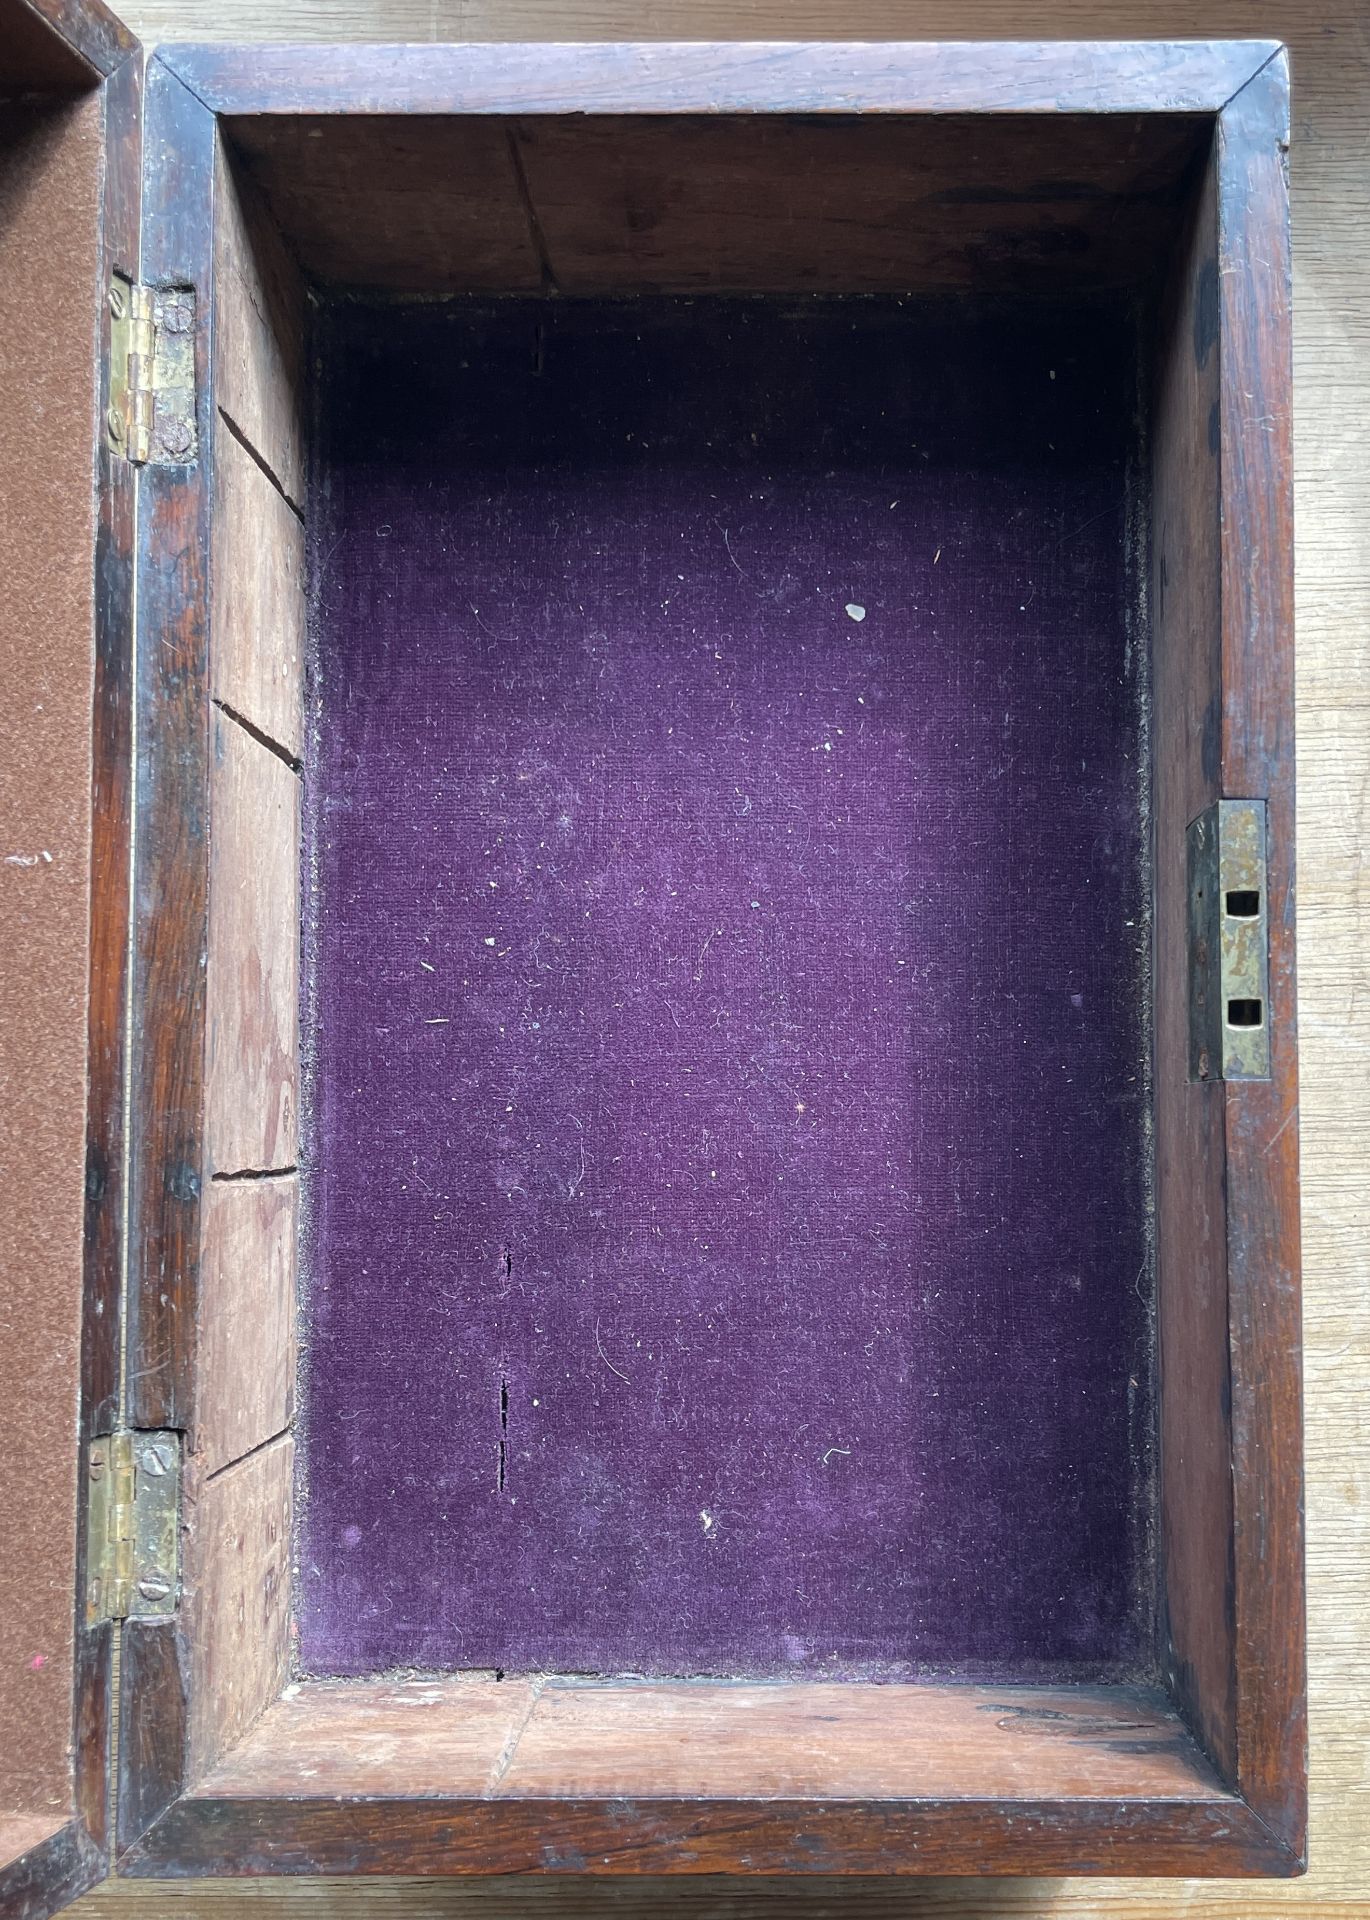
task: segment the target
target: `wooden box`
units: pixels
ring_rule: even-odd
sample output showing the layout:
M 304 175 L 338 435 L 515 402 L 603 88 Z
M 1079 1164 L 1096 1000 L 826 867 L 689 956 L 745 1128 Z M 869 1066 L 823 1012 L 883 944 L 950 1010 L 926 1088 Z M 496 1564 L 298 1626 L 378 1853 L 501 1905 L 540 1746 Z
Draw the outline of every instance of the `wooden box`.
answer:
M 616 1873 L 1298 1874 L 1305 1838 L 1286 57 L 1268 43 L 163 48 L 150 58 L 93 3 L 5 0 L 0 58 L 5 388 L 5 1145 L 11 1185 L 0 1396 L 12 1463 L 0 1617 L 0 1911 L 47 1914 L 104 1875 Z M 702 1342 L 706 1286 L 734 1284 L 691 1428 L 667 1384 L 634 1402 L 653 1344 L 583 1249 L 630 1202 L 701 1279 L 676 1320 Z M 803 1161 L 804 1208 L 741 1185 L 727 1120 L 709 1120 L 680 1175 L 662 1085 L 711 1059 L 742 1072 L 776 1181 Z M 449 1398 L 421 1370 L 445 1320 L 421 1263 L 479 1244 L 491 1297 L 516 1294 L 528 1232 L 562 1235 L 534 1291 L 548 1326 L 474 1333 L 484 1294 L 461 1289 Z M 462 999 L 438 1002 L 444 944 L 393 983 L 395 930 L 451 867 L 465 888 Z M 562 919 L 542 878 L 510 904 L 510 839 L 572 826 L 585 807 L 595 855 Z M 965 1248 L 1026 1212 L 1039 1248 L 1103 1249 L 1071 1299 Z M 480 1101 L 545 1069 L 563 1106 L 581 1074 L 588 1103 L 554 1150 Z M 704 918 L 649 984 L 628 908 L 660 882 L 653 928 L 674 927 L 685 847 Z M 768 910 L 758 866 L 729 867 L 745 821 L 801 836 Z M 913 1238 L 860 1240 L 858 1203 L 880 1153 Z M 788 1480 L 775 1468 L 777 1421 L 869 1397 L 879 1415 L 815 1425 Z M 740 1379 L 749 1399 L 721 1505 L 696 1473 Z M 887 906 L 915 919 L 921 999 L 893 999 L 895 975 Z M 350 1012 L 380 975 L 408 1024 L 402 1046 Z M 543 930 L 555 955 L 564 1045 L 534 1019 Z M 863 1322 L 842 1277 L 858 1259 L 893 1277 Z M 406 1518 L 452 1496 L 457 1522 L 419 1539 L 409 1591 Z M 622 1480 L 635 1466 L 686 1530 L 641 1518 Z M 942 891 L 908 877 L 914 831 L 950 861 Z M 349 1454 L 340 1437 L 357 1395 L 390 1430 Z M 1046 958 L 1059 962 L 1051 1053 L 1032 1025 Z M 818 969 L 842 1017 L 794 1012 L 806 967 Z M 786 1548 L 829 1597 L 776 1600 Z M 1090 1637 L 1075 1604 L 1096 1578 L 1117 1632 Z M 420 1177 L 425 1138 L 455 1137 L 440 1195 Z M 459 792 L 398 804 L 411 763 Z M 1068 638 L 1100 580 L 1106 641 Z M 1078 1187 L 1096 1141 L 1120 1186 Z M 801 1600 L 827 1637 L 782 1631 Z M 499 1073 L 506 1006 L 523 1052 Z

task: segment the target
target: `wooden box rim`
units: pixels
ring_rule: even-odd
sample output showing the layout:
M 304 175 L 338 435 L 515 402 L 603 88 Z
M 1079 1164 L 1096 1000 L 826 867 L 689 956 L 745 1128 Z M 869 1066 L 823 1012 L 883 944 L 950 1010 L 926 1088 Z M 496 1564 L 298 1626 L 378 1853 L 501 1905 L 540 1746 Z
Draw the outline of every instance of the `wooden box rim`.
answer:
M 1270 975 L 1281 1018 L 1271 1081 L 1220 1089 L 1227 1147 L 1235 1771 L 1213 1768 L 1172 1700 L 1122 1689 L 1078 1690 L 1078 1725 L 1056 1738 L 1046 1689 L 929 1689 L 924 1697 L 952 1726 L 989 1726 L 996 1702 L 1031 1724 L 1032 1780 L 990 1767 L 991 1789 L 947 1791 L 910 1777 L 886 1790 L 843 1795 L 835 1780 L 787 1786 L 783 1771 L 753 1789 L 684 1787 L 664 1735 L 636 1785 L 621 1773 L 585 1791 L 566 1771 L 454 1790 L 381 1790 L 350 1762 L 358 1730 L 395 1683 L 357 1683 L 341 1709 L 321 1681 L 267 1710 L 265 1730 L 199 1782 L 182 1777 L 185 1677 L 166 1635 L 125 1664 L 121 1709 L 116 1870 L 135 1874 L 554 1871 L 1265 1874 L 1303 1871 L 1306 1823 L 1298 1315 L 1297 1093 L 1293 958 L 1292 568 L 1289 542 L 1288 61 L 1279 42 L 679 41 L 337 46 L 163 45 L 147 58 L 96 35 L 99 71 L 120 77 L 125 108 L 143 87 L 146 167 L 141 198 L 143 279 L 209 286 L 207 218 L 219 121 L 280 115 L 755 114 L 1195 115 L 1214 122 L 1221 241 L 1222 795 L 1267 799 L 1281 834 Z M 202 941 L 204 879 L 192 841 L 159 844 L 156 808 L 183 804 L 180 788 L 152 802 L 150 872 L 179 887 L 181 925 L 150 971 L 147 926 L 134 930 L 135 1008 L 144 1042 L 131 1102 L 128 1332 L 130 1394 L 124 1406 L 87 1385 L 82 1431 L 185 1426 L 194 1362 L 173 1313 L 192 1323 L 198 1183 L 170 1175 L 189 1163 L 164 1095 L 173 1084 L 192 1100 L 201 1078 L 184 997 Z M 170 641 L 190 664 L 156 714 L 152 772 L 176 763 L 194 784 L 205 764 L 205 571 L 191 564 L 168 592 L 139 591 L 133 651 L 141 663 Z M 142 583 L 174 543 L 190 554 L 206 547 L 212 503 L 205 461 L 143 481 L 133 568 Z M 128 836 L 136 803 L 128 790 L 129 737 L 96 717 L 97 844 Z M 318 1789 L 284 1789 L 268 1723 L 309 1712 L 333 1713 Z M 1070 1783 L 1081 1749 L 1118 1747 L 1127 1717 L 1147 1727 L 1133 1782 L 1099 1794 Z M 118 1046 L 94 1046 L 91 1101 L 108 1134 L 125 1066 Z M 108 1303 L 107 1227 L 88 1233 L 87 1304 Z M 627 1693 L 670 1690 L 628 1680 L 600 1685 L 605 1756 Z M 127 867 L 97 868 L 93 907 L 119 917 Z M 209 328 L 198 337 L 201 445 L 212 444 Z M 775 1687 L 777 1739 L 789 1724 L 801 1687 Z M 177 1274 L 171 1314 L 149 1279 L 153 1264 Z M 714 1687 L 711 1706 L 731 1738 L 731 1683 Z M 542 1688 L 527 1710 L 575 1688 L 559 1680 Z M 1155 1754 L 1182 1771 L 1158 1785 Z M 127 617 L 100 607 L 115 641 Z M 1264 415 L 1248 404 L 1257 365 Z M 749 1725 L 771 1709 L 749 1700 Z

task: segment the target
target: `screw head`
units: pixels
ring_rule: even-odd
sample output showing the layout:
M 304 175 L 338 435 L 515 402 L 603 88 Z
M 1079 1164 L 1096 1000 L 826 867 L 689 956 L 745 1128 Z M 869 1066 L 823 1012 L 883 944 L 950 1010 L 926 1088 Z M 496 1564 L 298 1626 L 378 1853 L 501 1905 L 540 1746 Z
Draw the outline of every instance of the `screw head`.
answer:
M 152 1603 L 166 1599 L 172 1591 L 171 1584 L 162 1573 L 155 1571 L 139 1579 L 137 1590 L 140 1596 Z
M 111 406 L 107 409 L 106 420 L 107 427 L 111 439 L 117 442 L 122 442 L 124 435 L 124 421 L 117 407 Z
M 159 424 L 158 437 L 161 445 L 167 453 L 173 457 L 179 457 L 189 452 L 192 444 L 192 431 L 189 423 L 183 419 L 171 418 Z
M 116 283 L 109 290 L 108 302 L 112 315 L 117 319 L 123 318 L 127 308 L 126 298 L 122 286 Z
M 150 1444 L 143 1449 L 139 1463 L 148 1474 L 159 1477 L 169 1473 L 173 1461 L 170 1452 L 164 1445 Z

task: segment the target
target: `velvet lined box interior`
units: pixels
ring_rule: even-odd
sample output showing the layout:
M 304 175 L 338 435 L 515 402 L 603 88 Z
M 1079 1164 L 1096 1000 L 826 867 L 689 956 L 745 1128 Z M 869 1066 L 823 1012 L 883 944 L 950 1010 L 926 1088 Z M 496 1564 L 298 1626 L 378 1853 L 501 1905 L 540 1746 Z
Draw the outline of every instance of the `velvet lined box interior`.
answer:
M 0 1727 L 0 1911 L 52 1912 L 106 1876 L 949 1873 L 1295 1875 L 1306 1845 L 1294 990 L 1287 60 L 1273 43 L 686 43 L 141 49 L 96 0 L 0 0 L 0 199 L 12 215 L 15 401 L 0 429 L 0 502 L 20 526 L 7 645 L 19 692 L 9 858 L 21 1008 L 8 1129 L 23 1178 L 6 1418 L 22 1442 Z M 30 313 L 61 322 L 33 357 Z
M 323 305 L 310 520 L 314 622 L 306 796 L 306 1208 L 298 1592 L 301 1669 L 354 1676 L 399 1667 L 725 1676 L 1123 1678 L 1150 1671 L 1153 1447 L 1147 1107 L 1148 901 L 1136 325 L 1128 303 L 1096 298 L 547 298 Z

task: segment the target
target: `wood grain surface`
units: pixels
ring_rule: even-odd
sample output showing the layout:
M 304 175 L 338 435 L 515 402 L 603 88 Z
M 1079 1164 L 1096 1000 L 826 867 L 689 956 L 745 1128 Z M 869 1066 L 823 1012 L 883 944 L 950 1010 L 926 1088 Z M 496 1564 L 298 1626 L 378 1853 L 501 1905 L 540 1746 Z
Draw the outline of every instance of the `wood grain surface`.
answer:
M 322 282 L 422 294 L 549 289 L 571 296 L 611 293 L 629 285 L 644 293 L 872 292 L 946 288 L 1093 288 L 1135 284 L 1157 269 L 1171 240 L 1175 202 L 1206 144 L 1203 122 L 1164 114 L 1132 114 L 1122 134 L 1115 114 L 842 116 L 717 113 L 689 117 L 632 111 L 553 116 L 473 112 L 445 118 L 412 111 L 348 117 L 322 110 L 323 100 L 345 96 L 350 80 L 336 69 L 300 116 L 227 117 L 233 140 L 302 266 Z M 641 76 L 642 53 L 614 57 L 622 99 L 672 97 L 680 46 Z M 416 63 L 403 48 L 389 54 L 390 85 L 397 99 L 406 81 L 423 105 L 437 90 L 425 49 Z M 511 77 L 472 74 L 465 63 L 450 85 L 463 98 L 507 97 Z M 584 97 L 602 97 L 606 82 L 582 49 Z M 195 82 L 206 53 L 174 55 Z M 1268 43 L 1239 43 L 1251 72 Z M 261 86 L 256 57 L 235 85 Z M 282 80 L 286 99 L 300 98 L 303 80 Z M 738 83 L 718 65 L 719 95 Z M 373 86 L 366 71 L 351 77 L 353 92 Z M 770 83 L 795 84 L 781 61 Z M 884 60 L 901 74 L 907 50 Z M 560 47 L 551 64 L 560 74 L 568 52 Z M 1118 84 L 1125 94 L 1138 83 L 1125 72 Z M 491 66 L 507 49 L 483 49 Z M 759 58 L 750 84 L 762 94 Z
M 272 1881 L 113 1885 L 74 1909 L 85 1920 L 313 1920 L 429 1920 L 458 1915 L 686 1915 L 731 1920 L 754 1916 L 917 1916 L 921 1920 L 1086 1914 L 1105 1920 L 1159 1920 L 1214 1911 L 1256 1919 L 1300 1910 L 1324 1920 L 1370 1915 L 1370 1422 L 1364 1386 L 1370 1366 L 1370 933 L 1370 476 L 1370 16 L 1361 0 L 1286 0 L 1283 6 L 1227 0 L 1123 0 L 1105 12 L 1083 0 L 986 0 L 973 10 L 946 0 L 657 0 L 649 8 L 624 0 L 133 0 L 122 11 L 144 40 L 411 41 L 623 38 L 1197 36 L 1284 37 L 1293 52 L 1294 289 L 1299 765 L 1301 1107 L 1308 1480 L 1312 1813 L 1308 1878 L 1266 1885 L 1128 1881 L 724 1882 L 707 1876 L 679 1881 Z
M 882 1688 L 821 1682 L 767 1683 L 465 1676 L 433 1681 L 360 1680 L 294 1686 L 191 1792 L 199 1800 L 395 1798 L 397 1778 L 410 1799 L 564 1799 L 576 1794 L 609 1800 L 723 1798 L 813 1799 L 1036 1798 L 1108 1799 L 1143 1794 L 1161 1799 L 1223 1801 L 1226 1791 L 1161 1694 L 1127 1688 L 923 1686 Z
M 1224 1086 L 1188 1079 L 1188 882 L 1178 860 L 1155 865 L 1154 928 L 1157 1327 L 1162 1471 L 1159 1520 L 1170 1681 L 1213 1757 L 1232 1773 L 1237 1768 L 1233 1608 L 1214 1601 L 1233 1589 L 1233 1491 L 1227 1307 Z M 1204 286 L 1211 286 L 1219 248 L 1216 170 L 1206 182 L 1168 288 L 1152 433 L 1152 643 L 1154 712 L 1170 719 L 1152 731 L 1156 745 L 1153 797 L 1157 846 L 1179 847 L 1189 823 L 1218 796 L 1217 753 L 1194 755 L 1192 741 L 1215 736 L 1210 722 L 1220 699 L 1221 595 L 1220 508 L 1207 427 L 1219 407 L 1220 357 L 1215 338 L 1202 359 L 1192 348 Z

